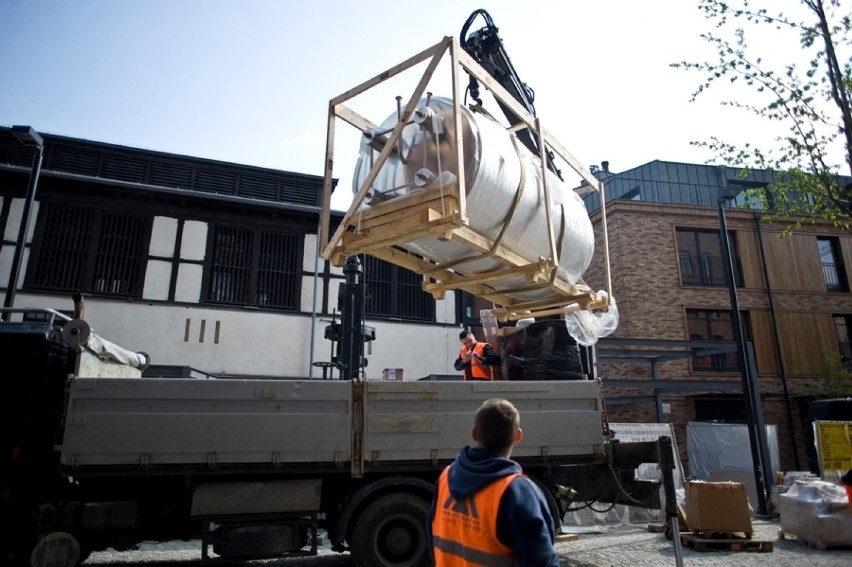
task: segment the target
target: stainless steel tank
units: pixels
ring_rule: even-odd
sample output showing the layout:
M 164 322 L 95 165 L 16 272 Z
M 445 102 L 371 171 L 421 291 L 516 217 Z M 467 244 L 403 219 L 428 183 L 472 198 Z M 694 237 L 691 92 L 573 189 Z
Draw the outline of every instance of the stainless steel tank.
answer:
M 521 144 L 505 127 L 488 115 L 462 107 L 463 166 L 466 183 L 466 211 L 471 229 L 492 241 L 498 237 L 519 191 L 521 195 L 502 240 L 503 246 L 532 263 L 552 256 L 548 234 L 541 161 Z M 461 170 L 456 158 L 456 146 L 452 126 L 452 100 L 430 96 L 423 99 L 368 193 L 361 207 L 369 207 L 396 197 L 426 190 L 442 192 L 441 187 L 455 180 Z M 550 193 L 550 214 L 559 253 L 557 278 L 574 285 L 589 266 L 594 250 L 594 237 L 591 223 L 581 198 L 572 190 L 566 188 L 556 175 L 547 170 L 547 186 Z M 478 254 L 462 243 L 426 237 L 400 243 L 400 247 L 439 263 L 454 262 L 454 271 L 465 274 L 481 274 L 504 268 L 503 264 L 489 256 L 455 264 L 463 258 L 475 258 Z M 353 192 L 359 190 L 398 119 L 393 114 L 378 128 L 364 133 L 353 179 Z M 555 294 L 551 289 L 513 290 L 507 295 L 520 300 L 540 300 Z M 519 276 L 493 284 L 499 289 L 513 289 L 525 284 L 524 276 Z

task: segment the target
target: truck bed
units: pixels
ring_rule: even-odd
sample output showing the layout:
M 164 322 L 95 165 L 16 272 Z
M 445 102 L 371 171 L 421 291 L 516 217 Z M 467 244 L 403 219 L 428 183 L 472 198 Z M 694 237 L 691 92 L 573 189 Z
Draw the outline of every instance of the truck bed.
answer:
M 325 465 L 337 468 L 351 468 L 354 476 L 390 463 L 422 462 L 429 465 L 452 459 L 463 445 L 470 442 L 473 413 L 482 401 L 493 396 L 510 399 L 521 412 L 524 440 L 514 451 L 514 457 L 556 462 L 587 461 L 592 456 L 604 456 L 599 385 L 592 381 L 405 382 L 297 380 L 210 380 L 147 378 L 75 378 L 70 385 L 64 437 L 59 447 L 61 465 L 79 470 L 89 467 L 120 466 L 154 470 L 188 466 L 219 467 L 250 465 L 280 470 L 301 465 Z

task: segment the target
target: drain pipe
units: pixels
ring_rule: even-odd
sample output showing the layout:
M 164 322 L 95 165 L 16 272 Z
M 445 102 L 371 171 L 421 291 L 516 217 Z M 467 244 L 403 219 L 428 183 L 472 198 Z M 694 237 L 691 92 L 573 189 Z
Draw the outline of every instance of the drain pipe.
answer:
M 321 219 L 318 224 L 317 231 L 316 245 L 314 266 L 313 283 L 312 313 L 311 318 L 310 342 L 309 351 L 309 358 L 308 379 L 312 379 L 313 375 L 315 348 L 315 340 L 317 316 L 317 300 L 319 273 L 321 223 Z
M 768 299 L 773 328 L 773 334 L 779 366 L 780 375 L 783 389 L 785 406 L 790 433 L 796 470 L 800 470 L 800 465 L 789 395 L 784 363 L 781 353 L 781 347 L 778 330 L 778 326 L 772 291 L 766 261 L 762 232 L 760 227 L 761 223 L 760 212 L 756 211 L 753 213 L 761 258 L 761 264 L 766 285 Z

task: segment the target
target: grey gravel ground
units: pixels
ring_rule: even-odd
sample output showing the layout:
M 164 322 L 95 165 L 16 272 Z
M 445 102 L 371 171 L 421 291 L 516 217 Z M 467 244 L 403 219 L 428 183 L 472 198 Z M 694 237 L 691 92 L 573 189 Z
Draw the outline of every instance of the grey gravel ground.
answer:
M 633 567 L 677 565 L 674 543 L 663 534 L 649 531 L 648 524 L 627 524 L 629 525 L 586 527 L 574 540 L 556 543 L 562 567 L 594 567 L 627 566 Z M 700 551 L 684 546 L 682 550 L 683 566 L 728 566 L 747 567 L 751 566 L 794 567 L 852 567 L 852 548 L 836 549 L 822 549 L 799 542 L 789 536 L 779 540 L 779 524 L 777 520 L 755 519 L 752 524 L 755 530 L 752 540 L 756 542 L 766 541 L 772 543 L 773 550 L 769 552 L 751 551 Z M 138 565 L 153 565 L 157 567 L 193 567 L 201 564 L 201 546 L 199 541 L 143 544 L 138 550 L 118 553 L 110 551 L 94 553 L 86 562 L 85 566 L 106 565 L 113 567 L 130 567 Z M 271 567 L 352 567 L 349 555 L 333 552 L 323 547 L 319 556 L 247 562 L 242 565 Z

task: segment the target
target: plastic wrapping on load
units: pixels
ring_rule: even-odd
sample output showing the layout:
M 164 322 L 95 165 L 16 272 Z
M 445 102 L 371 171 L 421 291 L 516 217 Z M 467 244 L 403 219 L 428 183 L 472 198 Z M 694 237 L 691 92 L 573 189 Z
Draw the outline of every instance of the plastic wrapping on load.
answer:
M 500 331 L 497 318 L 490 309 L 480 310 L 480 322 L 483 328 L 486 342 L 497 348 Z
M 462 140 L 468 223 L 472 230 L 488 239 L 502 238 L 502 245 L 532 264 L 552 255 L 547 219 L 553 219 L 553 232 L 560 237 L 555 247 L 560 250 L 557 278 L 573 285 L 578 281 L 591 262 L 594 249 L 593 229 L 582 199 L 575 191 L 565 188 L 559 178 L 548 170 L 546 179 L 550 208 L 546 208 L 545 187 L 540 159 L 516 141 L 515 136 L 490 116 L 461 106 Z M 363 204 L 367 207 L 424 190 L 441 191 L 445 184 L 456 179 L 460 172 L 453 129 L 453 104 L 449 98 L 429 97 L 421 100 L 412 120 L 403 130 L 399 141 L 370 188 Z M 454 263 L 453 269 L 463 274 L 481 274 L 502 268 L 498 260 L 478 253 L 463 244 L 434 235 L 396 244 L 401 248 L 440 264 Z M 397 123 L 397 115 L 391 115 L 379 128 L 367 130 L 363 136 L 360 156 L 353 176 L 353 191 L 359 191 L 386 140 L 386 136 Z M 519 273 L 517 277 L 501 280 L 497 288 L 509 290 L 506 295 L 521 300 L 547 299 L 554 293 L 546 288 L 525 289 L 526 277 Z
M 610 335 L 618 327 L 619 317 L 617 306 L 614 297 L 610 297 L 605 291 L 601 290 L 595 293 L 598 300 L 603 300 L 609 297 L 609 308 L 605 311 L 593 312 L 585 310 L 581 310 L 577 304 L 566 306 L 563 313 L 566 327 L 571 335 L 581 346 L 592 346 L 602 337 Z
M 504 379 L 513 380 L 576 380 L 586 378 L 583 372 L 578 343 L 572 338 L 561 320 L 546 320 L 532 323 L 524 327 L 503 327 L 499 342 L 502 374 Z
M 778 510 L 782 531 L 808 543 L 817 544 L 821 547 L 846 546 L 852 545 L 852 512 L 843 487 L 820 480 L 797 480 L 789 490 L 778 497 Z
M 751 454 L 748 426 L 744 424 L 736 424 L 701 422 L 688 422 L 686 432 L 690 476 L 697 479 L 708 480 L 713 472 L 718 470 L 753 471 L 754 463 Z M 778 473 L 780 460 L 777 436 L 777 425 L 766 423 L 765 428 L 770 460 L 771 475 Z

